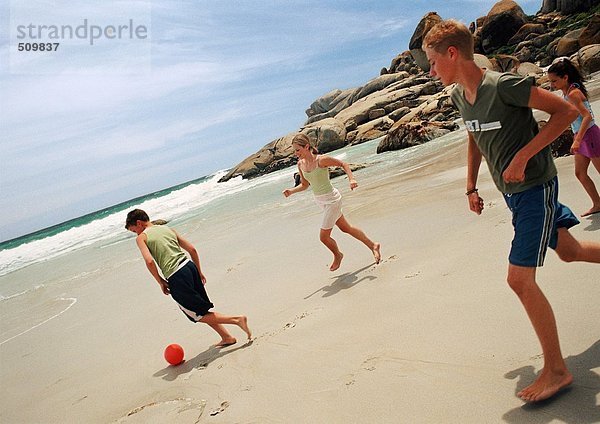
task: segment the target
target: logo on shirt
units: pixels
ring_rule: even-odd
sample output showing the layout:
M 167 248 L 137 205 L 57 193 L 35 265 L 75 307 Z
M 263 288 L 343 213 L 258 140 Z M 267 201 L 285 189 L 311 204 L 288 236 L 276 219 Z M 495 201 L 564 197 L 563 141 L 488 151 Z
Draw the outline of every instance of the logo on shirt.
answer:
M 479 120 L 465 120 L 465 126 L 469 132 L 481 132 L 502 129 L 501 121 L 495 121 L 487 123 L 480 123 Z

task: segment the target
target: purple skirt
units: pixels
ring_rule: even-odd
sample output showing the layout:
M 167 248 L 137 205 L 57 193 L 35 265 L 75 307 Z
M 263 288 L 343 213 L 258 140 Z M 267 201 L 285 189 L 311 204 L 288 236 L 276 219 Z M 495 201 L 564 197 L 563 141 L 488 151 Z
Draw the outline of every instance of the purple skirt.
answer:
M 578 153 L 588 158 L 595 158 L 600 157 L 600 129 L 597 125 L 593 125 L 588 128 L 583 137 L 580 146 Z

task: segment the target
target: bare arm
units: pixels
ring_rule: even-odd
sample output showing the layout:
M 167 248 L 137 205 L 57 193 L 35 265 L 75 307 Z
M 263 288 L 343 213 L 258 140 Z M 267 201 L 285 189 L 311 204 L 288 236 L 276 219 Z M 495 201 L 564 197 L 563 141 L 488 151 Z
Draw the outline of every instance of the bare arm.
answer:
M 584 103 L 585 97 L 582 92 L 578 89 L 573 89 L 569 94 L 568 99 L 575 107 L 579 113 L 582 117 L 582 121 L 578 132 L 574 134 L 574 139 L 573 144 L 571 150 L 572 153 L 576 153 L 579 151 L 579 147 L 584 135 L 591 124 L 592 120 L 592 117 L 589 111 L 586 107 Z
M 319 166 L 324 167 L 342 167 L 344 171 L 348 177 L 350 185 L 350 189 L 353 190 L 358 187 L 358 184 L 354 177 L 349 165 L 345 162 L 335 158 L 329 156 L 320 156 Z
M 309 186 L 310 184 L 305 178 L 299 165 L 298 166 L 298 170 L 300 177 L 300 184 L 297 186 L 291 189 L 287 189 L 283 191 L 284 197 L 288 197 L 293 194 L 306 190 Z
M 167 281 L 163 279 L 159 272 L 155 262 L 150 252 L 146 243 L 147 237 L 145 234 L 141 234 L 136 238 L 136 242 L 144 260 L 147 268 L 151 274 L 155 279 L 158 283 L 162 291 L 165 295 L 169 295 L 169 290 Z
M 468 195 L 467 194 L 470 210 L 480 215 L 484 207 L 483 199 L 479 195 L 476 189 L 479 171 L 482 159 L 482 155 L 471 133 L 468 133 L 467 164 L 467 181 L 466 188 Z
M 524 181 L 525 175 L 525 170 L 528 160 L 555 140 L 578 116 L 578 111 L 572 104 L 545 90 L 534 86 L 531 89 L 529 103 L 529 107 L 547 112 L 551 116 L 547 123 L 532 140 L 519 150 L 503 173 L 503 178 L 507 183 Z
M 174 231 L 177 237 L 179 244 L 181 248 L 188 252 L 192 260 L 196 266 L 198 270 L 201 281 L 204 284 L 206 284 L 206 278 L 202 272 L 200 262 L 199 255 L 196 249 L 191 242 L 181 236 L 175 231 Z

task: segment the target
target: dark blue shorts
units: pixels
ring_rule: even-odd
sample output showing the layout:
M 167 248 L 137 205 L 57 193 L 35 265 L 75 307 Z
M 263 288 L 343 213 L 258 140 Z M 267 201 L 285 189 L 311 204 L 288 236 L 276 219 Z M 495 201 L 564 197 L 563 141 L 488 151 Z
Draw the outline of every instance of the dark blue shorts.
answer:
M 208 296 L 204 286 L 201 281 L 198 270 L 195 264 L 190 260 L 184 266 L 169 277 L 168 283 L 171 296 L 176 302 L 187 318 L 194 322 L 198 322 L 205 315 L 214 307 Z
M 514 236 L 509 257 L 509 262 L 514 265 L 526 267 L 539 267 L 543 265 L 548 246 L 555 250 L 558 239 L 558 228 L 570 228 L 580 222 L 568 207 L 558 202 L 558 180 L 555 176 L 553 179 L 544 184 L 519 193 L 511 194 L 504 194 L 505 200 L 512 213 L 512 222 L 514 229 Z

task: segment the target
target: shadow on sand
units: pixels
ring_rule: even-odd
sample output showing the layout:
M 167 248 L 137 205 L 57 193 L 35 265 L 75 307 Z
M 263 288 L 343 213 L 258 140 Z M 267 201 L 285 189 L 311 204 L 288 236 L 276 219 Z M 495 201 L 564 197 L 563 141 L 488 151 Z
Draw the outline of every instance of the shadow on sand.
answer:
M 505 422 L 518 424 L 522 423 L 541 424 L 556 422 L 577 424 L 600 423 L 600 408 L 596 403 L 596 398 L 600 391 L 600 376 L 592 369 L 600 367 L 600 339 L 585 351 L 577 355 L 571 356 L 565 359 L 566 363 L 574 378 L 573 384 L 550 399 L 536 403 L 527 403 L 506 413 L 503 417 Z M 519 391 L 535 380 L 536 374 L 532 366 L 526 366 L 510 372 L 504 376 L 509 379 L 518 378 L 515 393 Z
M 588 217 L 582 218 L 580 218 L 582 224 L 587 224 L 587 225 L 584 229 L 584 231 L 595 231 L 600 230 L 600 213 L 596 213 Z
M 175 366 L 168 366 L 154 373 L 153 377 L 161 377 L 166 380 L 173 381 L 181 375 L 188 373 L 196 369 L 202 369 L 207 368 L 210 363 L 217 359 L 234 352 L 249 347 L 254 342 L 251 340 L 243 344 L 236 347 L 231 346 L 223 348 L 219 348 L 212 346 L 190 359 L 185 361 L 179 365 Z
M 372 267 L 375 264 L 373 263 L 351 273 L 346 273 L 333 277 L 335 280 L 329 285 L 324 286 L 304 298 L 305 300 L 320 292 L 324 292 L 322 297 L 330 297 L 342 291 L 353 287 L 365 280 L 371 281 L 377 278 L 376 276 L 370 275 L 363 276 L 359 278 L 359 274 L 367 269 Z

